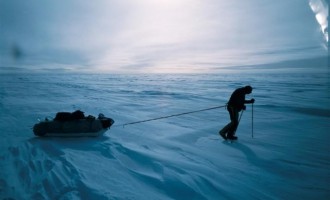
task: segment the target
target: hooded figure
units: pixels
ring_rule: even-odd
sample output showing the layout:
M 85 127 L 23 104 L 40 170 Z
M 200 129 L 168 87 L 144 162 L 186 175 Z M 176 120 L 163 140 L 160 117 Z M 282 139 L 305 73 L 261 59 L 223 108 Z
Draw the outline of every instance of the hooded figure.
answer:
M 234 91 L 231 96 L 228 103 L 227 108 L 227 109 L 229 113 L 231 122 L 226 125 L 223 129 L 219 131 L 219 133 L 224 139 L 237 140 L 237 138 L 235 135 L 236 130 L 238 125 L 239 112 L 246 109 L 245 103 L 246 104 L 253 103 L 256 101 L 253 99 L 249 100 L 245 100 L 245 96 L 246 94 L 250 94 L 252 91 L 252 87 L 250 86 L 244 86 L 246 87 L 239 88 Z

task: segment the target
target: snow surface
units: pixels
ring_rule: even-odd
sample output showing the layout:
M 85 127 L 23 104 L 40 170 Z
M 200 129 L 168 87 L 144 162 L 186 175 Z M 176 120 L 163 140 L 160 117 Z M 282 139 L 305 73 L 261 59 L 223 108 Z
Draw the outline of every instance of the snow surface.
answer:
M 295 69 L 289 71 L 242 71 L 238 73 L 227 72 L 215 74 L 163 75 L 151 74 L 147 75 L 75 74 L 1 74 L 0 107 L 1 152 L 0 157 L 0 199 L 195 199 L 330 199 L 330 175 L 329 132 L 330 125 L 329 100 L 329 74 Z M 73 111 L 79 108 L 87 114 L 95 115 L 102 113 L 116 121 L 114 126 L 101 137 L 91 138 L 40 138 L 34 136 L 31 127 L 36 123 L 38 118 L 53 117 L 59 111 Z M 254 138 L 251 137 L 252 121 L 251 105 L 248 105 L 237 131 L 238 142 L 231 143 L 225 142 L 219 137 L 218 132 L 229 120 L 227 112 L 224 108 L 122 127 L 120 124 L 212 107 L 225 105 L 233 89 L 250 83 L 256 89 L 247 98 L 255 98 L 254 113 Z

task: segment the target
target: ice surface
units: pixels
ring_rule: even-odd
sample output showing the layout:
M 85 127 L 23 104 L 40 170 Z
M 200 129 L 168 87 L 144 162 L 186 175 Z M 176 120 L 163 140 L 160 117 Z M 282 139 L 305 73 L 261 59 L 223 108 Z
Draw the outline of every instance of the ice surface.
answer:
M 329 73 L 296 70 L 289 73 L 285 71 L 277 72 L 243 71 L 239 73 L 200 74 L 180 75 L 151 75 L 31 74 L 1 74 L 0 107 L 1 152 L 0 157 L 0 199 L 176 199 L 330 199 L 330 177 L 329 130 L 330 126 L 329 89 Z M 101 137 L 93 138 L 39 138 L 34 136 L 31 127 L 36 123 L 38 118 L 53 117 L 59 111 L 72 111 L 79 108 L 89 114 L 103 113 L 116 121 L 115 125 Z M 248 98 L 255 98 L 254 113 L 254 139 L 251 138 L 251 105 L 244 113 L 237 132 L 240 141 L 232 143 L 224 142 L 217 133 L 229 121 L 228 112 L 224 109 L 213 110 L 122 127 L 120 124 L 217 106 L 224 105 L 234 89 L 250 83 L 255 89 Z

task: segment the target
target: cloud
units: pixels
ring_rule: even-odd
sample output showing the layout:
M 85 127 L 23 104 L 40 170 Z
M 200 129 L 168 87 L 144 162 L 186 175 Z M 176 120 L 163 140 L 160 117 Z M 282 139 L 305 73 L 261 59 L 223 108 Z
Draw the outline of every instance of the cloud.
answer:
M 106 0 L 87 1 L 75 0 L 64 1 L 40 0 L 5 0 L 0 2 L 0 26 L 4 31 L 0 31 L 0 46 L 1 66 L 29 67 L 33 69 L 48 68 L 63 68 L 94 71 L 127 72 L 176 72 L 203 71 L 224 66 L 234 66 L 248 64 L 268 62 L 280 59 L 290 59 L 290 57 L 305 57 L 324 53 L 324 50 L 316 48 L 319 44 L 319 35 L 315 35 L 315 30 L 318 25 L 307 3 L 299 0 L 262 1 L 258 0 L 245 1 L 235 0 L 231 1 L 221 0 L 176 0 L 142 0 L 138 1 Z M 19 47 L 22 56 L 18 59 L 13 57 L 12 51 L 13 47 Z M 294 51 L 284 51 L 287 49 L 305 49 L 304 53 L 300 50 Z M 279 52 L 276 54 L 268 54 L 263 52 Z
M 328 44 L 329 40 L 328 31 L 329 6 L 327 1 L 321 0 L 309 0 L 309 4 L 313 12 L 315 13 L 315 17 L 320 26 L 320 28 L 324 36 L 325 41 L 326 43 L 325 47 L 328 48 Z

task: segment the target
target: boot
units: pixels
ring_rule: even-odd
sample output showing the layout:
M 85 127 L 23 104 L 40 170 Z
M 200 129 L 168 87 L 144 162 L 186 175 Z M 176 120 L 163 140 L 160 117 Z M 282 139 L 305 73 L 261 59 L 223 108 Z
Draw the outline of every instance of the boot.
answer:
M 226 134 L 225 132 L 219 131 L 220 136 L 225 140 L 227 139 Z
M 232 140 L 237 140 L 239 138 L 237 137 L 232 134 L 228 134 L 227 137 L 227 139 Z

